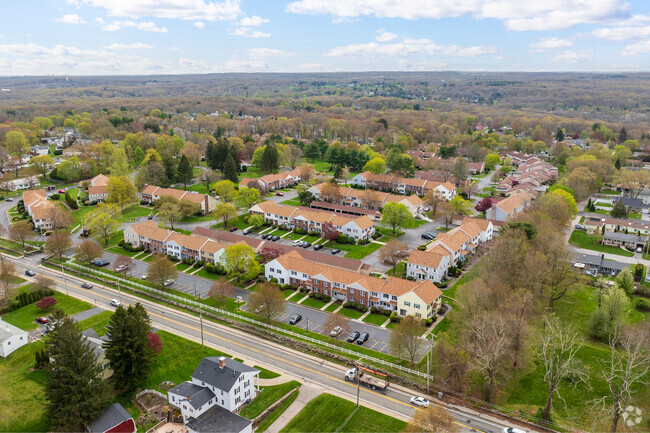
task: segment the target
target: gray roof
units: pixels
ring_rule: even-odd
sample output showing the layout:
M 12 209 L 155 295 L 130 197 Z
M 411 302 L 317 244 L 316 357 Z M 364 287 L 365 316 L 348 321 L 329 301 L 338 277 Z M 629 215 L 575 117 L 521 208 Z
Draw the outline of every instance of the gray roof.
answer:
M 215 405 L 197 418 L 190 418 L 185 424 L 187 428 L 199 433 L 238 433 L 242 431 L 252 424 L 252 421 L 235 414 L 225 409 Z
M 192 375 L 193 378 L 206 383 L 218 389 L 229 392 L 237 381 L 239 377 L 242 373 L 251 372 L 256 373 L 260 371 L 229 358 L 225 358 L 226 364 L 223 369 L 219 367 L 219 357 L 205 357 L 201 362 Z
M 637 208 L 650 208 L 650 205 L 645 204 L 642 199 L 638 198 L 624 197 L 620 197 L 619 200 L 622 200 L 626 207 Z
M 198 409 L 211 399 L 215 397 L 215 394 L 208 388 L 189 382 L 183 382 L 169 392 L 185 397 L 192 406 L 196 409 Z
M 23 335 L 25 336 L 29 334 L 22 329 L 3 321 L 0 317 L 0 342 L 3 342 L 16 335 Z
M 582 263 L 586 265 L 594 266 L 598 266 L 599 268 L 616 269 L 621 270 L 630 266 L 628 264 L 608 259 L 604 259 L 604 255 L 579 254 L 575 254 L 572 263 Z
M 627 234 L 623 232 L 610 232 L 608 231 L 604 233 L 603 238 L 606 239 L 629 242 L 645 243 L 646 237 L 639 236 L 634 234 Z
M 115 403 L 110 406 L 97 418 L 88 425 L 89 430 L 94 433 L 103 433 L 113 428 L 123 422 L 128 420 L 132 420 L 132 418 L 128 412 L 118 403 Z

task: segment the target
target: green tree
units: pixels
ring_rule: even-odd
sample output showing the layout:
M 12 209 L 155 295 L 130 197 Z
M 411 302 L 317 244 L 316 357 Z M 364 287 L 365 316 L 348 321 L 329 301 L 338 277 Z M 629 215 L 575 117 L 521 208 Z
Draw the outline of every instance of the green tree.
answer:
M 82 164 L 80 159 L 76 156 L 72 156 L 62 162 L 57 168 L 57 175 L 67 182 L 80 180 L 82 171 Z
M 623 201 L 619 199 L 614 205 L 611 212 L 611 216 L 615 218 L 623 218 L 623 219 L 627 218 L 628 214 L 626 207 Z
M 363 170 L 368 171 L 375 174 L 381 174 L 386 172 L 386 162 L 382 157 L 377 157 L 370 160 L 364 165 Z
M 412 226 L 414 220 L 413 216 L 409 210 L 404 204 L 393 202 L 387 202 L 382 209 L 382 215 L 381 222 L 384 226 L 391 227 L 394 234 L 397 228 L 408 228 Z
M 486 154 L 484 161 L 486 170 L 489 171 L 493 170 L 496 166 L 502 162 L 501 157 L 497 154 L 491 153 L 487 155 Z
M 29 143 L 27 139 L 23 133 L 19 131 L 8 131 L 5 137 L 5 141 L 4 146 L 10 155 L 14 156 L 21 157 L 26 154 L 29 150 Z
M 238 178 L 237 167 L 235 163 L 234 156 L 233 158 L 232 153 L 228 153 L 224 165 L 223 171 L 223 175 L 224 179 L 228 180 L 234 183 L 238 183 Z
M 620 158 L 616 158 L 615 164 L 615 168 L 618 170 L 620 170 L 622 166 Z
M 305 156 L 308 160 L 312 161 L 321 157 L 321 154 L 320 149 L 318 144 L 314 142 L 313 142 L 306 144 L 303 151 Z
M 386 164 L 390 172 L 403 176 L 408 177 L 413 175 L 415 171 L 414 163 L 412 159 L 409 155 L 404 154 L 401 149 L 397 148 L 393 148 L 388 152 Z
M 180 202 L 174 198 L 174 200 L 168 200 L 161 203 L 158 207 L 158 214 L 164 221 L 168 223 L 173 231 L 175 222 L 182 218 Z
M 264 217 L 258 214 L 254 214 L 249 217 L 248 223 L 257 228 L 261 227 L 264 223 Z
M 39 155 L 31 158 L 29 162 L 29 166 L 33 168 L 42 175 L 46 177 L 47 172 L 49 172 L 54 165 L 54 159 L 48 155 Z
M 187 191 L 187 186 L 191 181 L 193 177 L 193 169 L 191 164 L 188 158 L 184 155 L 182 155 L 179 162 L 177 170 L 177 180 L 184 185 L 184 187 Z
M 110 238 L 118 229 L 120 225 L 116 218 L 119 214 L 119 209 L 117 206 L 110 204 L 106 204 L 103 206 L 98 206 L 98 208 L 91 216 L 88 224 L 88 228 L 104 241 L 104 245 L 107 246 Z
M 145 153 L 144 152 L 140 146 L 137 146 L 133 154 L 133 164 L 135 167 L 139 167 L 142 163 L 143 162 L 145 157 Z
M 456 181 L 456 186 L 468 179 L 468 174 L 467 163 L 464 158 L 458 157 L 454 163 L 453 168 L 452 166 L 451 174 L 455 177 Z
M 218 203 L 213 213 L 214 217 L 218 220 L 221 219 L 226 227 L 227 227 L 229 220 L 237 217 L 238 215 L 237 210 L 233 204 L 229 203 Z
M 111 156 L 112 160 L 109 171 L 112 176 L 124 176 L 128 175 L 129 171 L 129 164 L 128 159 L 126 153 L 124 149 L 119 147 L 114 149 Z
M 625 268 L 616 276 L 616 281 L 619 287 L 629 294 L 634 292 L 634 277 L 631 272 L 630 268 Z
M 44 130 L 48 130 L 54 126 L 54 125 L 53 121 L 49 118 L 45 117 L 37 117 L 33 119 L 32 123 L 38 126 L 40 129 Z
M 121 176 L 119 177 L 110 177 L 107 186 L 107 192 L 108 194 L 105 201 L 110 204 L 115 204 L 119 209 L 123 209 L 128 206 L 137 201 L 137 192 L 136 188 L 127 176 Z
M 240 209 L 248 210 L 253 206 L 261 201 L 261 195 L 258 189 L 241 186 L 237 192 L 234 202 L 236 206 Z
M 93 349 L 83 337 L 79 326 L 71 317 L 65 317 L 58 323 L 56 332 L 52 334 L 47 344 L 47 354 L 49 358 L 55 360 L 51 365 L 49 378 L 45 387 L 45 396 L 47 403 L 48 416 L 51 421 L 51 431 L 83 431 L 86 425 L 97 417 L 104 409 L 109 391 L 107 386 L 102 377 L 102 368 Z
M 111 316 L 106 327 L 108 340 L 103 344 L 106 358 L 109 360 L 111 368 L 114 372 L 114 379 L 115 383 L 127 390 L 132 390 L 140 385 L 150 372 L 155 353 L 149 345 L 149 333 L 152 332 L 149 315 L 140 302 L 126 308 L 119 306 Z
M 270 143 L 266 145 L 260 163 L 260 167 L 261 171 L 268 173 L 273 173 L 278 170 L 280 165 L 279 160 L 279 153 L 277 148 L 274 143 Z
M 473 204 L 471 201 L 467 200 L 460 196 L 454 196 L 448 203 L 453 207 L 455 212 L 460 215 L 471 215 L 473 212 Z
M 240 244 L 229 245 L 224 251 L 221 260 L 221 261 L 229 276 L 236 278 L 238 283 L 242 277 L 245 280 L 250 280 L 257 277 L 261 271 L 261 266 L 255 259 L 256 254 L 254 249 L 248 245 Z
M 232 181 L 228 180 L 223 180 L 214 184 L 213 188 L 217 196 L 219 196 L 223 203 L 229 203 L 233 201 L 237 195 L 237 191 L 235 189 L 235 185 Z
M 615 286 L 602 296 L 602 304 L 600 308 L 594 311 L 590 317 L 588 324 L 588 329 L 593 336 L 601 340 L 607 340 L 615 332 L 617 328 L 621 326 L 628 312 L 630 303 L 625 291 L 617 286 Z
M 559 142 L 565 141 L 564 140 L 565 136 L 564 131 L 560 128 L 558 128 L 556 133 L 555 135 L 555 139 Z

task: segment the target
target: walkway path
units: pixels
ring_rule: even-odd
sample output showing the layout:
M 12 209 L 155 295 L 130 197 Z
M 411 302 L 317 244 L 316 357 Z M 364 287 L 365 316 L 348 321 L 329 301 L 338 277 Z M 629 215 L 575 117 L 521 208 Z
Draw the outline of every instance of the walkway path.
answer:
M 94 316 L 106 310 L 100 307 L 95 307 L 88 310 L 84 311 L 83 311 L 72 316 L 72 319 L 78 322 Z
M 299 389 L 299 393 L 297 398 L 273 424 L 267 428 L 266 433 L 278 433 L 305 407 L 307 403 L 322 393 L 322 391 L 313 387 L 303 384 Z

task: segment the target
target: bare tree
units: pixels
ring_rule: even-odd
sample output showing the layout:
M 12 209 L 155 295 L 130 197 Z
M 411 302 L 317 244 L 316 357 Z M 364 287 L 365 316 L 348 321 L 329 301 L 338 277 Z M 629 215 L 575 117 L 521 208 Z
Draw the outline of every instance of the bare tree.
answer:
M 199 176 L 201 182 L 206 188 L 207 193 L 211 192 L 210 191 L 210 185 L 216 181 L 220 179 L 220 175 L 215 170 L 209 169 L 204 169 Z
M 513 367 L 517 366 L 519 360 L 519 356 L 526 342 L 529 326 L 529 321 L 534 311 L 534 295 L 530 292 L 524 289 L 518 289 L 509 293 L 504 303 L 505 307 L 505 311 L 508 317 L 511 327 L 513 351 Z
M 124 274 L 131 273 L 135 263 L 131 257 L 120 255 L 119 254 L 115 261 L 113 266 L 115 271 Z
M 448 387 L 457 392 L 464 392 L 465 390 L 467 379 L 471 366 L 470 354 L 465 350 L 441 338 L 435 347 L 435 360 L 436 367 L 434 370 L 437 378 L 445 383 Z
M 460 425 L 456 424 L 454 419 L 444 407 L 440 404 L 432 404 L 426 409 L 416 410 L 412 418 L 408 423 L 404 431 L 406 433 L 419 433 L 423 432 L 434 433 L 457 433 L 461 431 Z
M 221 307 L 225 306 L 226 298 L 234 296 L 234 291 L 232 286 L 229 281 L 224 279 L 220 279 L 215 281 L 212 285 L 208 293 L 208 295 L 213 301 L 217 302 Z
M 8 234 L 10 239 L 15 241 L 21 244 L 23 251 L 25 251 L 26 242 L 33 238 L 32 224 L 27 221 L 19 221 L 9 225 L 8 230 Z
M 86 239 L 76 246 L 75 251 L 75 259 L 83 263 L 90 264 L 91 261 L 97 258 L 101 258 L 103 255 L 103 249 L 100 244 L 96 241 L 91 239 Z
M 62 229 L 70 227 L 73 222 L 73 218 L 70 211 L 60 208 L 62 207 L 54 206 L 47 211 L 47 218 L 50 220 L 53 231 L 54 230 Z
M 151 261 L 147 269 L 147 279 L 152 282 L 164 287 L 167 280 L 176 278 L 178 274 L 178 271 L 175 264 L 165 255 L 162 255 L 152 261 Z
M 410 251 L 407 245 L 395 239 L 393 239 L 390 241 L 379 250 L 379 258 L 381 263 L 388 266 L 392 267 L 394 273 L 397 264 L 409 256 Z
M 334 182 L 327 182 L 322 188 L 320 192 L 320 200 L 327 202 L 334 203 L 338 203 L 341 199 L 341 195 L 340 188 L 338 184 Z
M 323 330 L 326 335 L 329 335 L 334 328 L 339 327 L 341 328 L 341 334 L 349 333 L 350 329 L 349 322 L 347 318 L 341 314 L 337 313 L 333 313 L 327 319 L 323 326 Z
M 264 317 L 269 322 L 271 321 L 272 317 L 285 311 L 286 307 L 286 301 L 277 286 L 270 283 L 262 283 L 257 286 L 257 290 L 249 296 L 248 303 L 248 309 Z
M 69 232 L 63 229 L 60 229 L 53 232 L 48 238 L 45 245 L 45 250 L 50 254 L 56 255 L 60 260 L 64 253 L 71 247 L 73 243 Z
M 632 387 L 647 385 L 647 374 L 650 370 L 650 328 L 647 323 L 641 326 L 624 330 L 618 325 L 609 341 L 610 351 L 610 359 L 607 367 L 602 373 L 608 385 L 610 395 L 603 397 L 600 401 L 604 410 L 609 404 L 612 411 L 610 432 L 615 433 L 624 408 L 630 403 L 633 394 Z
M 446 201 L 440 192 L 436 190 L 429 190 L 424 197 L 423 200 L 426 205 L 430 207 L 434 216 L 437 212 L 438 206 Z
M 544 319 L 544 327 L 540 333 L 537 357 L 543 362 L 545 374 L 544 379 L 548 386 L 547 400 L 542 415 L 545 422 L 550 420 L 554 394 L 561 398 L 559 392 L 559 386 L 563 379 L 573 376 L 583 380 L 587 377 L 583 367 L 575 358 L 583 343 L 577 333 L 571 326 L 562 324 L 560 320 L 553 315 L 547 315 Z
M 46 291 L 50 289 L 55 285 L 53 280 L 42 275 L 37 275 L 33 284 L 32 282 L 32 288 L 36 290 L 39 290 Z
M 389 343 L 392 351 L 401 357 L 405 357 L 413 365 L 418 352 L 427 341 L 421 338 L 425 330 L 421 320 L 412 316 L 407 316 L 396 326 L 392 330 L 389 339 Z
M 4 300 L 8 296 L 9 290 L 15 278 L 16 274 L 16 268 L 13 262 L 6 259 L 4 255 L 0 254 L 0 284 L 2 287 L 2 295 L 0 296 L 0 300 Z
M 445 228 L 448 228 L 449 224 L 453 221 L 453 218 L 455 214 L 455 209 L 450 203 L 446 202 L 439 206 L 440 213 L 443 220 L 445 224 Z

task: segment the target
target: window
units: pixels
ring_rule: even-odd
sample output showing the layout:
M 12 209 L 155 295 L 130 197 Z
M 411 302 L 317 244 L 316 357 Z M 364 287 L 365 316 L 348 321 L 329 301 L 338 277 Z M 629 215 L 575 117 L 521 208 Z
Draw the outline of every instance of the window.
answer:
M 383 299 L 390 299 L 390 296 L 387 294 L 383 294 Z
M 420 309 L 420 305 L 418 304 L 414 304 L 414 308 L 419 309 Z
M 397 301 L 397 296 L 394 296 L 394 295 L 390 298 L 394 301 Z
M 270 272 L 275 272 L 274 268 L 270 268 Z
M 355 290 L 353 289 L 349 289 L 349 293 L 352 294 L 356 293 L 355 292 Z
M 406 301 L 404 301 L 404 305 L 405 307 L 409 307 L 410 306 L 410 302 Z
M 378 293 L 373 291 L 371 291 L 371 296 L 377 297 L 378 295 Z
M 297 272 L 295 271 L 291 271 L 291 275 L 297 275 Z

